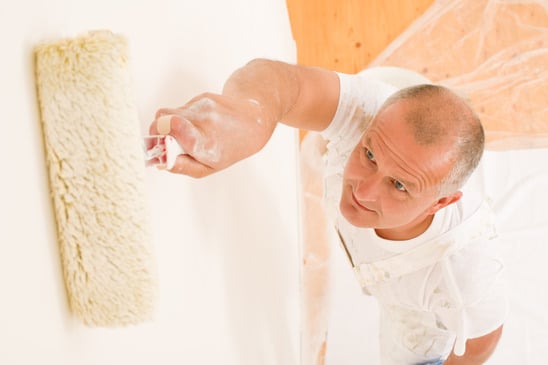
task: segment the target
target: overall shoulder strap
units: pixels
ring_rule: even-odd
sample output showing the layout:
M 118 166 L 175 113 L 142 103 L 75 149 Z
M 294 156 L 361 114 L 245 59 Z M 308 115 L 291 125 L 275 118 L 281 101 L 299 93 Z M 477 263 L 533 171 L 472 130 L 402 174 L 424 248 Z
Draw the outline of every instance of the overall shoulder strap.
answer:
M 362 287 L 374 285 L 380 282 L 399 277 L 432 265 L 473 242 L 479 239 L 491 239 L 496 235 L 494 225 L 494 219 L 490 208 L 485 201 L 472 215 L 456 227 L 438 237 L 428 241 L 413 249 L 386 259 L 370 263 L 355 265 L 341 237 L 341 241 Z

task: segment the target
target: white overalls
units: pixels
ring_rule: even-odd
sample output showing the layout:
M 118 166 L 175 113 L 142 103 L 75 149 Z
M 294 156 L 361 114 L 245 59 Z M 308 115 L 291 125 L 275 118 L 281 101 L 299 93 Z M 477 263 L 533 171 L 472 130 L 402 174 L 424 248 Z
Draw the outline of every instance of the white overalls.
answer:
M 368 262 L 366 257 L 358 257 L 353 247 L 368 242 L 359 242 L 360 237 L 343 237 L 350 232 L 357 232 L 359 228 L 345 226 L 344 222 L 339 221 L 339 234 L 341 245 L 347 256 L 359 283 L 365 293 L 374 296 L 379 300 L 381 316 L 381 358 L 384 364 L 404 364 L 419 363 L 447 357 L 452 349 L 458 355 L 464 354 L 466 341 L 469 337 L 466 309 L 481 293 L 474 293 L 470 290 L 463 294 L 461 288 L 463 280 L 460 270 L 455 273 L 454 260 L 464 260 L 458 254 L 468 255 L 487 250 L 480 246 L 488 245 L 496 238 L 493 216 L 487 203 L 483 202 L 474 212 L 457 226 L 406 251 L 384 259 Z M 502 264 L 487 256 L 491 273 L 501 272 Z M 368 230 L 369 237 L 374 234 L 374 230 Z M 470 270 L 482 272 L 481 267 Z

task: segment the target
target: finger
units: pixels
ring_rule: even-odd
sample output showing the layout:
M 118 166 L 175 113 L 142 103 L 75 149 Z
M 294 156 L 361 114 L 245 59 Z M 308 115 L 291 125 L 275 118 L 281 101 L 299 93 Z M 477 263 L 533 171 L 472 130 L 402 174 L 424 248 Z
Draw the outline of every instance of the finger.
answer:
M 161 115 L 156 121 L 156 129 L 159 135 L 166 135 L 170 134 L 171 130 L 171 127 L 172 115 Z
M 149 128 L 149 135 L 155 135 L 159 134 L 162 135 L 166 135 L 170 133 L 171 127 L 171 119 L 174 115 L 174 110 L 170 109 L 162 109 L 156 113 L 156 118 L 151 124 Z M 167 111 L 172 111 L 172 113 L 167 113 Z
M 178 113 L 178 109 L 170 108 L 161 108 L 155 114 L 155 116 L 154 120 L 149 127 L 149 134 L 152 135 L 160 134 L 157 128 L 157 122 L 160 117 L 167 115 L 173 115 Z
M 189 176 L 196 178 L 201 178 L 209 175 L 216 171 L 212 168 L 196 160 L 188 155 L 179 155 L 172 169 L 168 170 L 172 173 L 181 174 Z
M 199 160 L 198 156 L 195 156 L 195 147 L 197 140 L 201 138 L 201 134 L 198 128 L 196 128 L 192 122 L 178 115 L 162 115 L 153 122 L 150 128 L 150 135 L 170 135 L 176 139 L 178 144 L 186 153 Z

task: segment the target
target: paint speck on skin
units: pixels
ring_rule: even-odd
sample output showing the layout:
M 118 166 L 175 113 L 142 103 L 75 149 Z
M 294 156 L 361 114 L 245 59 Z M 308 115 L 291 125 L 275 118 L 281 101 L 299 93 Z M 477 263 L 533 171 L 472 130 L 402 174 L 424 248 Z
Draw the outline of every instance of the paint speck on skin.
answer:
M 206 161 L 210 163 L 217 163 L 221 160 L 221 155 L 219 147 L 214 138 L 207 139 L 201 134 L 198 128 L 192 128 L 191 131 L 190 137 L 194 142 L 192 148 L 191 154 L 198 159 Z
M 211 98 L 206 97 L 202 98 L 201 98 L 195 102 L 190 105 L 189 106 L 187 110 L 192 112 L 201 113 L 207 112 L 207 110 L 213 110 L 217 107 L 217 103 L 213 100 Z
M 197 159 L 208 163 L 215 164 L 221 162 L 221 153 L 219 145 L 217 141 L 215 133 L 210 133 L 207 137 L 199 130 L 199 122 L 195 122 L 195 127 L 190 130 L 189 138 L 194 142 L 192 147 L 191 154 Z M 229 124 L 234 124 L 234 120 L 228 116 L 222 115 L 217 111 L 218 107 L 218 103 L 214 100 L 208 97 L 204 97 L 189 105 L 183 113 L 183 116 L 190 120 L 196 121 L 205 120 L 213 124 L 224 124 L 224 129 Z M 215 131 L 215 126 L 213 126 L 212 131 Z
M 247 103 L 248 101 L 251 105 L 252 104 L 257 107 L 262 109 L 262 106 L 260 102 L 255 99 L 251 98 L 247 99 Z M 257 117 L 256 121 L 260 126 L 263 122 L 262 119 L 259 117 Z
M 192 127 L 187 130 L 187 143 L 188 153 L 197 159 L 207 164 L 215 165 L 221 162 L 226 135 L 231 134 L 237 135 L 239 131 L 243 131 L 244 126 L 245 128 L 256 128 L 248 123 L 255 122 L 258 127 L 264 123 L 261 117 L 262 106 L 258 100 L 252 98 L 241 100 L 233 106 L 229 102 L 228 106 L 212 97 L 205 95 L 191 103 L 181 110 L 180 116 L 190 122 Z M 253 118 L 247 121 L 240 119 L 247 114 Z

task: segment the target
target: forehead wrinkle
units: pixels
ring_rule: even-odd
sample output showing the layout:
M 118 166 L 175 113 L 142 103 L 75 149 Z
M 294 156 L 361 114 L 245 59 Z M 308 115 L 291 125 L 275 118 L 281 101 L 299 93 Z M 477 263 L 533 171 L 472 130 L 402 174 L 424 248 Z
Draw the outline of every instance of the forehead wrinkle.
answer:
M 375 150 L 383 152 L 387 150 L 392 157 L 397 167 L 407 174 L 416 179 L 418 183 L 414 183 L 406 179 L 395 177 L 396 174 L 391 174 L 390 172 L 391 177 L 403 183 L 407 187 L 411 186 L 418 192 L 425 190 L 428 185 L 428 180 L 429 182 L 427 171 L 422 171 L 417 168 L 411 168 L 410 165 L 395 148 L 390 146 L 386 141 L 390 141 L 390 138 L 379 128 L 371 128 L 368 132 L 365 139 L 366 143 L 370 148 L 376 159 L 377 159 L 377 154 Z M 373 142 L 369 134 L 378 134 L 381 138 L 377 139 L 376 147 L 373 146 Z M 418 166 L 424 166 L 416 161 L 412 161 Z M 434 181 L 431 181 L 432 185 L 436 185 Z M 408 155 L 410 160 L 412 160 L 412 156 Z M 381 160 L 382 162 L 382 155 Z

